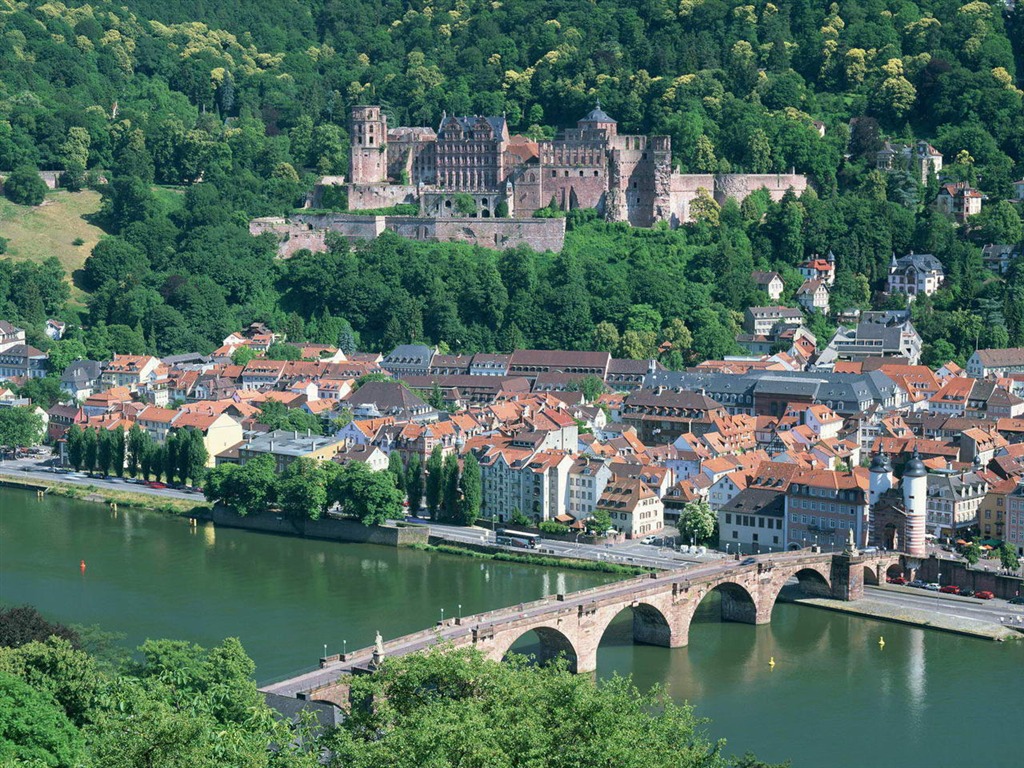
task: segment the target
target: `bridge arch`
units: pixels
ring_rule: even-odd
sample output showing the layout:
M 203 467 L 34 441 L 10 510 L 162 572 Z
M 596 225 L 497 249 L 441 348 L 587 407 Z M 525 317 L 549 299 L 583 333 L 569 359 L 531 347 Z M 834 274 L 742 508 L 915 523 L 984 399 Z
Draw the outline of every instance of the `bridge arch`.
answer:
M 532 632 L 536 636 L 539 646 L 538 652 L 534 654 L 536 661 L 542 664 L 551 662 L 562 656 L 566 658 L 572 671 L 577 671 L 579 664 L 579 653 L 573 641 L 564 633 L 560 629 L 542 624 L 537 626 L 528 626 L 507 631 L 497 641 L 488 654 L 493 660 L 502 661 L 507 657 L 512 646 L 521 639 Z
M 832 592 L 830 578 L 826 576 L 816 568 L 803 568 L 792 574 L 797 578 L 801 590 L 807 595 L 823 597 L 832 597 Z
M 626 603 L 606 610 L 594 633 L 598 646 L 605 637 L 611 624 L 627 610 L 631 612 L 631 631 L 633 643 L 671 647 L 677 647 L 686 643 L 681 636 L 681 629 L 677 611 L 673 611 L 671 605 L 661 606 L 655 604 L 657 600 Z
M 877 586 L 880 581 L 878 570 L 874 567 L 870 565 L 865 565 L 863 571 L 864 584 L 867 585 Z
M 757 599 L 747 588 L 738 582 L 727 580 L 710 586 L 698 595 L 686 605 L 680 618 L 682 639 L 681 645 L 685 645 L 688 640 L 689 630 L 696 612 L 712 593 L 719 593 L 721 601 L 720 614 L 721 621 L 732 621 L 752 624 L 763 623 L 759 621 L 760 613 Z

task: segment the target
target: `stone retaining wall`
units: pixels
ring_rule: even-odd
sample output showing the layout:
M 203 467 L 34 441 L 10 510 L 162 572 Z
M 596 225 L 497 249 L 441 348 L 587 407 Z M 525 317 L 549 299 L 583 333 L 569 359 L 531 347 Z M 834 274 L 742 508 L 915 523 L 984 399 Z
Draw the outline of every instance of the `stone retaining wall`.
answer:
M 395 547 L 408 546 L 418 543 L 428 543 L 428 529 L 415 527 L 365 526 L 356 521 L 333 518 L 317 520 L 299 520 L 271 513 L 241 517 L 227 508 L 219 506 L 212 511 L 211 518 L 215 525 L 270 533 L 336 541 L 377 544 Z

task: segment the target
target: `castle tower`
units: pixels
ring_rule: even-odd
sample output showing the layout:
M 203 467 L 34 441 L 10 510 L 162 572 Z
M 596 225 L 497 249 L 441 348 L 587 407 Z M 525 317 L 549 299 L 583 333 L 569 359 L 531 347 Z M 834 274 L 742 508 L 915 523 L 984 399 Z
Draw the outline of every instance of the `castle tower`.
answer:
M 874 532 L 875 516 L 875 509 L 881 496 L 893 487 L 893 474 L 892 467 L 887 455 L 883 452 L 879 452 L 874 455 L 870 466 L 869 485 L 867 535 L 867 541 L 869 545 L 874 544 L 878 541 Z
M 577 129 L 583 133 L 602 133 L 607 140 L 617 135 L 617 122 L 601 109 L 600 101 L 597 101 L 595 109 L 579 120 L 577 122 Z
M 902 487 L 907 518 L 907 532 L 906 551 L 911 557 L 922 558 L 927 557 L 926 540 L 927 502 L 927 471 L 915 447 L 911 460 L 907 461 L 902 481 Z
M 387 120 L 379 106 L 354 106 L 351 111 L 350 132 L 350 182 L 356 184 L 387 182 Z

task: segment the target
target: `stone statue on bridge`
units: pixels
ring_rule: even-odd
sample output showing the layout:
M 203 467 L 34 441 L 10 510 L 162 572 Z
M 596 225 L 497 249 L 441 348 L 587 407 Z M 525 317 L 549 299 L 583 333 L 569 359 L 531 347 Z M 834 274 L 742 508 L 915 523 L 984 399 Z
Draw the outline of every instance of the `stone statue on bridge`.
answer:
M 375 637 L 375 643 L 373 655 L 372 664 L 375 667 L 379 666 L 384 657 L 384 652 L 383 639 L 381 633 L 377 630 Z

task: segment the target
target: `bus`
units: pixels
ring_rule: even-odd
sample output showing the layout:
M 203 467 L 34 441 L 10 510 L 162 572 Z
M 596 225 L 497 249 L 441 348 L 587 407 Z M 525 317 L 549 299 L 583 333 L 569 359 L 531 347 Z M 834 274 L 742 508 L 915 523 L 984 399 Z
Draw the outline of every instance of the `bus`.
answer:
M 496 530 L 496 544 L 500 546 L 510 546 L 531 549 L 536 549 L 540 540 L 539 534 L 527 533 L 502 529 Z

